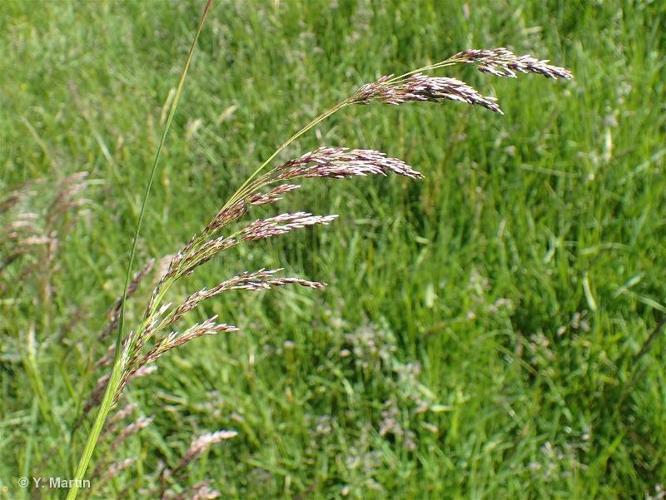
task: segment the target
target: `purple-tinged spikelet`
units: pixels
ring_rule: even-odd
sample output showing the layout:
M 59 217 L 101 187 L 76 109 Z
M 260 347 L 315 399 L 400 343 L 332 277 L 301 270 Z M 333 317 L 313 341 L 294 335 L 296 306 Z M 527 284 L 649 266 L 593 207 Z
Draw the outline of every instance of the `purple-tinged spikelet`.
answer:
M 385 76 L 372 83 L 362 86 L 351 100 L 353 104 L 365 104 L 375 101 L 394 105 L 398 105 L 409 102 L 439 102 L 448 100 L 477 105 L 501 114 L 502 112 L 494 97 L 485 96 L 469 85 L 455 78 L 443 77 L 433 77 L 420 73 L 415 73 L 403 79 L 393 80 Z
M 337 218 L 337 215 L 318 216 L 305 212 L 297 212 L 283 214 L 266 219 L 257 220 L 249 225 L 240 232 L 240 239 L 244 241 L 253 241 L 280 235 L 309 226 L 321 224 L 326 225 Z
M 276 169 L 278 178 L 283 180 L 301 177 L 308 178 L 318 177 L 333 178 L 344 178 L 356 176 L 381 175 L 386 175 L 390 173 L 414 179 L 419 179 L 423 178 L 422 174 L 411 167 L 400 159 L 390 157 L 381 152 L 365 149 L 351 149 L 340 147 L 322 147 L 305 154 L 299 158 L 285 163 Z
M 548 78 L 557 79 L 572 79 L 573 75 L 568 69 L 548 64 L 549 60 L 540 60 L 528 55 L 518 56 L 511 51 L 505 48 L 497 48 L 493 49 L 471 49 L 460 52 L 452 57 L 452 59 L 460 62 L 472 64 L 477 64 L 479 71 L 501 77 L 505 77 L 516 78 L 516 72 L 525 73 L 533 73 L 542 75 Z
M 300 188 L 300 185 L 290 184 L 281 184 L 266 193 L 256 193 L 249 197 L 248 203 L 252 205 L 261 205 L 273 203 L 282 199 L 282 195 Z

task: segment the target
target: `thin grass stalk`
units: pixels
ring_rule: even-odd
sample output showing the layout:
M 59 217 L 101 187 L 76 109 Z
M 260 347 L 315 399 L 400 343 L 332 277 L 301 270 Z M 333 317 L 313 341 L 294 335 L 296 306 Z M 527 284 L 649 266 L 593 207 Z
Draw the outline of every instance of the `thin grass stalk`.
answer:
M 343 108 L 350 104 L 350 97 L 348 97 L 318 116 L 279 146 L 248 178 L 241 186 L 231 197 L 223 207 L 222 210 L 228 209 L 235 203 L 241 200 L 247 194 L 252 190 L 247 188 L 250 184 L 276 156 L 292 143 L 317 125 Z
M 401 75 L 390 78 L 386 83 L 395 83 L 403 80 L 413 75 L 420 73 L 455 65 L 460 61 L 455 60 L 455 56 L 440 62 L 422 67 L 405 73 Z
M 155 155 L 147 183 L 131 248 L 119 318 L 113 369 L 100 407 L 75 473 L 73 484 L 67 495 L 67 500 L 74 500 L 77 496 L 98 440 L 114 401 L 122 377 L 122 344 L 125 304 L 132 275 L 132 271 L 138 239 L 140 234 L 147 204 L 161 154 L 163 148 L 180 99 L 196 45 L 213 2 L 213 0 L 208 0 L 205 6 L 195 35 L 189 50 L 187 58 L 179 79 L 176 92 Z

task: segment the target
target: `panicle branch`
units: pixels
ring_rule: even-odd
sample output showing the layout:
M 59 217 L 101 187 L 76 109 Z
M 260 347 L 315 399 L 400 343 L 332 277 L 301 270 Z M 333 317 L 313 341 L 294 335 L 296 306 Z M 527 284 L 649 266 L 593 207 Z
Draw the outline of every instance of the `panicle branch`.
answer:
M 518 56 L 508 49 L 504 48 L 496 48 L 492 49 L 469 49 L 458 53 L 451 58 L 461 63 L 472 64 L 477 64 L 479 71 L 501 77 L 505 77 L 516 78 L 516 72 L 523 73 L 533 73 L 542 75 L 548 78 L 557 79 L 572 79 L 573 75 L 568 69 L 548 64 L 549 60 L 540 60 L 528 55 Z
M 282 199 L 284 194 L 285 194 L 300 188 L 300 185 L 290 184 L 280 184 L 267 193 L 256 193 L 248 198 L 248 203 L 256 206 L 274 203 Z
M 187 297 L 183 303 L 175 309 L 173 316 L 170 322 L 174 322 L 181 318 L 183 315 L 197 307 L 202 301 L 207 300 L 228 291 L 235 290 L 248 290 L 252 291 L 267 290 L 274 287 L 279 287 L 289 285 L 297 285 L 309 288 L 318 289 L 325 287 L 325 284 L 294 277 L 275 277 L 275 274 L 283 270 L 279 269 L 269 270 L 261 269 L 254 272 L 244 272 L 225 281 L 210 289 L 204 289 L 196 292 Z
M 239 232 L 239 239 L 243 241 L 253 241 L 280 235 L 309 226 L 320 224 L 326 225 L 337 218 L 337 215 L 320 216 L 311 214 L 307 212 L 298 212 L 294 213 L 286 213 L 270 218 L 257 220 L 246 227 Z
M 306 153 L 299 158 L 280 165 L 275 171 L 277 179 L 286 180 L 300 177 L 307 178 L 319 177 L 340 179 L 356 176 L 381 175 L 385 176 L 391 173 L 413 179 L 422 179 L 423 175 L 401 160 L 389 157 L 385 154 L 377 151 L 366 149 L 351 149 L 340 147 L 321 147 L 313 151 Z
M 232 325 L 216 323 L 217 316 L 214 316 L 201 323 L 195 324 L 183 332 L 173 332 L 168 335 L 159 341 L 137 364 L 141 366 L 151 363 L 157 360 L 161 355 L 170 350 L 185 344 L 192 340 L 207 335 L 213 335 L 224 332 L 233 332 L 238 331 L 237 327 Z
M 414 73 L 403 79 L 394 79 L 391 75 L 381 77 L 375 82 L 362 86 L 351 100 L 355 104 L 367 104 L 374 101 L 395 105 L 411 102 L 439 102 L 447 100 L 456 101 L 479 106 L 501 114 L 502 112 L 494 97 L 485 96 L 469 85 L 454 78 L 429 76 L 422 73 Z
M 495 48 L 493 49 L 471 49 L 460 52 L 445 60 L 399 76 L 389 75 L 382 76 L 375 81 L 362 86 L 347 100 L 351 104 L 365 104 L 376 102 L 398 105 L 408 102 L 439 102 L 447 100 L 462 102 L 473 105 L 477 105 L 501 114 L 502 112 L 494 97 L 485 96 L 468 84 L 454 78 L 424 75 L 422 71 L 429 71 L 443 68 L 457 64 L 476 64 L 479 71 L 502 77 L 516 77 L 516 73 L 533 73 L 556 79 L 573 79 L 572 73 L 565 68 L 548 64 L 548 60 L 540 60 L 529 55 L 518 56 L 507 48 Z

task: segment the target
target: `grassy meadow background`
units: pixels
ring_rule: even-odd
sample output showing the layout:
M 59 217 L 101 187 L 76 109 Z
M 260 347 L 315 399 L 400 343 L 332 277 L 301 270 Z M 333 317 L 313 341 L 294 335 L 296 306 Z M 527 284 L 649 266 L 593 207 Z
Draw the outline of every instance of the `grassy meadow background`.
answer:
M 243 328 L 240 333 L 201 339 L 162 358 L 155 373 L 135 381 L 125 397 L 154 422 L 113 451 L 102 442 L 96 458 L 103 466 L 83 496 L 137 498 L 154 487 L 160 463 L 173 468 L 196 435 L 220 429 L 236 429 L 238 437 L 215 446 L 170 489 L 176 493 L 206 478 L 227 497 L 480 498 L 662 498 L 666 480 L 666 343 L 658 328 L 666 310 L 666 8 L 661 2 L 449 1 L 216 2 L 200 40 L 151 197 L 136 264 L 173 253 L 210 218 L 251 171 L 296 129 L 365 82 L 434 62 L 463 49 L 507 46 L 572 69 L 573 82 L 550 81 L 533 74 L 502 80 L 461 67 L 446 72 L 498 97 L 506 116 L 455 103 L 347 108 L 280 155 L 285 161 L 321 145 L 373 148 L 403 159 L 427 175 L 421 183 L 393 177 L 307 182 L 303 189 L 253 215 L 302 210 L 341 216 L 334 224 L 232 250 L 195 273 L 175 298 L 247 270 L 274 267 L 330 284 L 324 292 L 298 289 L 228 294 L 205 305 L 204 311 Z M 73 172 L 89 172 L 84 205 L 65 216 L 57 252 L 50 262 L 38 244 L 34 253 L 8 263 L 8 228 L 16 211 L 3 211 L 0 285 L 0 498 L 53 498 L 63 492 L 17 486 L 18 477 L 72 477 L 91 421 L 70 431 L 101 371 L 93 367 L 110 342 L 99 338 L 108 310 L 120 292 L 146 179 L 165 117 L 164 103 L 177 80 L 204 2 L 186 1 L 3 1 L 0 5 L 0 191 L 2 198 L 28 181 L 43 179 L 22 209 L 42 224 L 59 182 Z M 128 304 L 128 327 L 135 323 L 150 293 L 152 274 Z M 136 462 L 104 485 L 101 478 L 110 463 L 132 457 Z

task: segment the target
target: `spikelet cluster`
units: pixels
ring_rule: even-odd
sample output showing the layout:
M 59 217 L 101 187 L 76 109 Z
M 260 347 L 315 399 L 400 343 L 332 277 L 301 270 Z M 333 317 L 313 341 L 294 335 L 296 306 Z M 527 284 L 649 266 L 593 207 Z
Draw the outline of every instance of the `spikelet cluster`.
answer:
M 181 299 L 166 303 L 166 294 L 175 284 L 221 253 L 239 245 L 260 244 L 262 240 L 285 235 L 297 230 L 328 225 L 336 219 L 338 215 L 320 215 L 302 211 L 288 212 L 247 222 L 242 220 L 259 206 L 273 205 L 301 187 L 300 181 L 308 179 L 344 179 L 356 177 L 397 175 L 412 180 L 421 180 L 423 175 L 405 162 L 375 150 L 338 147 L 321 147 L 264 171 L 279 152 L 301 135 L 343 107 L 359 104 L 382 103 L 396 106 L 411 102 L 458 102 L 502 113 L 496 98 L 482 93 L 462 80 L 446 76 L 430 76 L 426 72 L 460 64 L 474 65 L 479 71 L 501 77 L 516 77 L 518 73 L 533 73 L 556 79 L 571 79 L 572 72 L 527 55 L 518 56 L 506 48 L 465 50 L 443 61 L 399 76 L 387 75 L 362 86 L 330 111 L 322 114 L 284 144 L 261 166 L 217 212 L 208 223 L 168 260 L 157 279 L 140 322 L 122 341 L 119 358 L 121 378 L 113 397 L 117 402 L 130 380 L 153 372 L 157 360 L 166 353 L 203 336 L 237 332 L 239 327 L 219 321 L 216 315 L 185 328 L 179 324 L 203 302 L 232 291 L 257 292 L 287 286 L 322 289 L 325 283 L 281 275 L 281 269 L 242 271 L 219 282 L 214 286 L 193 292 Z M 235 431 L 220 431 L 204 435 L 195 440 L 175 468 L 161 473 L 161 482 L 165 484 L 214 444 L 236 436 Z M 103 340 L 117 325 L 124 303 L 119 298 L 109 311 L 107 325 L 100 335 Z M 215 498 L 220 494 L 202 481 L 183 495 L 189 498 Z M 143 418 L 119 431 L 114 447 L 149 424 L 151 420 Z M 98 403 L 109 379 L 107 375 L 99 379 L 85 407 L 85 414 Z M 152 261 L 135 275 L 125 296 L 131 297 L 154 265 Z M 98 367 L 110 365 L 116 354 L 112 346 L 97 363 Z M 131 464 L 130 459 L 109 466 L 108 475 L 113 476 Z M 126 406 L 110 423 L 114 426 L 133 410 Z M 163 489 L 160 497 L 181 498 Z M 63 199 L 71 198 L 71 193 L 65 192 Z M 4 204 L 14 203 L 10 198 Z

